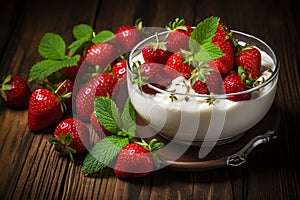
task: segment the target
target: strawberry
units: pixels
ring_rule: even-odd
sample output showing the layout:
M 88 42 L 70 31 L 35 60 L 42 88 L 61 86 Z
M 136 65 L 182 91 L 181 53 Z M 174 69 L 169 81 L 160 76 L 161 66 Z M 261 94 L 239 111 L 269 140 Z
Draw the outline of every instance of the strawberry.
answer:
M 55 92 L 52 92 L 47 89 L 43 88 L 42 88 L 35 90 L 31 95 L 29 103 L 28 114 L 28 126 L 31 131 L 36 131 L 47 127 L 57 122 L 62 116 L 65 110 L 62 102 L 62 98 L 58 96 Z
M 74 161 L 73 155 L 80 155 L 86 152 L 86 146 L 84 145 L 88 145 L 89 139 L 90 138 L 89 131 L 85 123 L 84 123 L 78 119 L 74 118 L 67 118 L 58 123 L 58 124 L 55 129 L 54 133 L 54 137 L 48 140 L 49 143 L 55 145 L 55 150 L 59 152 L 63 156 L 69 156 L 72 161 Z
M 114 42 L 118 48 L 119 49 L 119 53 L 122 54 L 128 53 L 136 44 L 142 40 L 142 34 L 140 30 L 141 30 L 142 26 L 142 22 L 139 20 L 137 20 L 134 26 L 130 25 L 125 25 L 118 27 L 116 31 L 115 32 L 115 38 Z
M 246 68 L 246 72 L 247 78 L 251 79 L 255 79 L 254 80 L 258 78 L 260 74 L 261 62 L 261 56 L 260 51 L 256 48 L 252 46 L 245 46 L 247 47 L 242 47 L 238 52 L 235 58 L 236 65 L 238 66 L 242 66 Z
M 151 46 L 146 46 L 142 51 L 143 59 L 144 57 L 145 62 L 152 62 L 154 63 L 165 64 L 168 59 L 172 53 L 168 51 L 164 50 L 160 48 L 156 48 Z
M 63 99 L 63 101 L 67 107 L 67 108 L 71 108 L 72 106 L 72 98 L 73 86 L 73 82 L 69 80 L 65 80 L 64 82 L 58 83 L 55 85 L 60 88 L 58 89 L 57 94 L 61 96 L 62 96 L 68 93 L 69 93 L 71 94 L 67 97 Z
M 150 153 L 158 150 L 163 147 L 163 143 L 155 143 L 156 139 L 151 140 L 148 145 L 142 138 L 142 142 L 131 143 L 124 147 L 122 149 L 117 158 L 117 161 L 114 170 L 115 175 L 119 178 L 139 178 L 144 177 L 150 173 L 158 163 L 156 161 L 158 158 L 156 154 Z
M 147 85 L 148 83 L 158 88 L 163 89 L 164 89 L 170 85 L 172 80 L 170 75 L 164 70 L 163 65 L 156 63 L 144 63 L 139 67 L 138 67 L 134 65 L 134 78 L 133 82 L 138 85 L 140 89 L 144 92 L 148 94 L 154 94 L 158 92 Z
M 203 73 L 202 74 L 204 77 L 199 76 L 202 78 L 196 77 L 198 78 L 194 79 L 192 78 L 197 74 L 193 74 L 190 81 L 191 81 L 191 83 L 193 90 L 199 94 L 211 94 L 211 93 L 215 94 L 219 94 L 223 93 L 221 89 L 222 87 L 223 80 L 220 74 L 217 69 L 213 68 L 205 67 L 203 67 L 199 73 Z
M 233 42 L 231 38 L 231 33 L 229 29 L 221 24 L 219 24 L 217 29 L 215 35 L 212 40 L 212 43 L 217 46 L 221 49 L 224 55 L 221 57 L 215 60 L 209 62 L 211 66 L 216 67 L 219 71 L 222 76 L 224 76 L 230 72 L 233 68 L 234 62 L 234 52 L 235 48 L 233 44 Z
M 192 67 L 186 63 L 185 64 L 183 63 L 184 59 L 179 53 L 175 53 L 171 55 L 167 61 L 166 66 L 167 66 L 179 72 L 186 78 L 190 78 L 191 74 Z
M 94 65 L 98 65 L 103 69 L 117 57 L 117 50 L 115 46 L 113 44 L 109 43 L 102 43 L 98 44 L 98 43 L 91 46 L 90 46 L 86 53 L 86 59 L 89 64 Z
M 185 20 L 177 18 L 172 22 L 170 22 L 166 28 L 171 31 L 167 39 L 167 48 L 170 52 L 175 53 L 180 51 L 181 49 L 188 50 L 189 44 L 189 38 L 193 30 L 190 25 L 185 24 Z
M 156 42 L 153 42 L 148 44 L 143 48 L 142 53 L 145 62 L 150 62 L 162 64 L 165 64 L 168 59 L 171 55 L 172 53 L 166 50 L 166 42 L 162 41 L 160 42 L 158 38 L 158 36 L 156 33 Z
M 101 125 L 94 112 L 93 112 L 90 117 L 90 122 L 93 128 L 97 134 L 101 137 L 103 137 L 103 134 L 107 136 L 109 136 L 113 134 L 107 130 Z
M 100 96 L 107 96 L 107 95 L 111 96 L 115 85 L 117 82 L 117 78 L 110 74 L 106 73 L 101 73 L 103 74 L 98 74 L 94 76 L 87 82 L 85 84 L 79 91 L 76 96 L 76 108 L 77 114 L 79 118 L 80 119 L 84 121 L 88 121 L 92 112 L 93 112 L 94 108 L 94 101 L 95 95 Z
M 0 92 L 1 96 L 4 100 L 5 101 L 7 106 L 12 108 L 21 107 L 26 107 L 28 106 L 31 93 L 28 83 L 22 78 L 19 76 L 9 75 L 4 78 L 2 83 L 0 85 Z
M 222 82 L 223 82 L 222 78 L 218 72 L 217 70 L 212 70 L 214 69 L 210 70 L 209 71 L 205 76 L 205 79 L 203 80 L 197 79 L 194 84 L 192 84 L 193 80 L 191 78 L 191 82 L 192 88 L 196 93 L 201 94 L 209 94 L 213 93 L 214 94 L 218 94 L 222 93 L 221 90 Z
M 241 92 L 247 90 L 247 88 L 244 84 L 242 79 L 239 75 L 238 73 L 229 73 L 223 80 L 223 86 L 226 94 Z M 244 93 L 246 94 L 235 95 L 227 98 L 230 100 L 234 101 L 238 101 L 247 100 L 251 98 L 251 94 L 249 93 Z
M 111 71 L 116 77 L 120 79 L 124 77 L 126 75 L 127 69 L 127 61 L 123 59 L 119 60 L 121 61 L 118 61 L 112 66 Z

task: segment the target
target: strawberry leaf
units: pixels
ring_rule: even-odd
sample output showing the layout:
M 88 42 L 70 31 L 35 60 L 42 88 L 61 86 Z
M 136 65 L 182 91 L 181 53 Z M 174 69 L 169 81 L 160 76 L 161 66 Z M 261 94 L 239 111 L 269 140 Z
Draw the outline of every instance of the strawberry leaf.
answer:
M 68 48 L 70 51 L 69 50 L 69 55 L 72 55 L 82 48 L 86 43 L 90 42 L 91 38 L 89 37 L 84 37 L 80 38 L 73 42 L 68 46 Z
M 204 61 L 214 60 L 219 58 L 223 56 L 224 55 L 221 49 L 215 45 L 211 43 L 205 43 L 203 44 L 202 44 L 200 49 L 195 55 L 196 60 L 200 62 L 206 62 Z
M 110 31 L 106 30 L 102 30 L 104 31 L 100 31 L 98 34 L 97 33 L 93 39 L 92 37 L 92 42 L 95 43 L 101 43 L 109 41 L 113 39 L 114 37 L 114 33 Z
M 38 47 L 38 51 L 41 56 L 46 59 L 53 59 L 58 60 L 63 59 L 67 56 L 65 55 L 66 51 L 66 45 L 62 37 L 57 34 L 51 33 L 46 33 L 41 39 L 41 40 Z
M 129 98 L 128 98 L 125 105 L 121 116 L 122 122 L 123 127 L 122 128 L 123 131 L 128 134 L 129 137 L 133 137 L 135 135 L 136 127 L 136 115 L 133 107 Z
M 95 97 L 94 104 L 95 114 L 98 120 L 104 128 L 108 130 L 110 132 L 116 134 L 121 131 L 121 120 L 117 106 L 109 97 L 104 97 L 100 96 L 102 97 Z
M 201 45 L 205 43 L 211 43 L 212 39 L 214 36 L 216 32 L 220 19 L 220 18 L 211 16 L 213 17 L 204 19 L 203 21 L 199 23 L 193 31 L 190 38 L 193 40 L 194 40 L 200 44 Z
M 126 137 L 122 137 L 113 135 L 104 138 L 97 143 L 95 145 L 91 151 L 85 158 L 83 162 L 82 172 L 84 176 L 86 176 L 98 173 L 99 171 L 103 169 L 118 155 L 122 148 L 129 144 L 129 139 Z
M 74 38 L 78 40 L 82 38 L 91 38 L 94 31 L 92 27 L 86 24 L 80 24 L 75 26 L 74 26 L 73 30 L 73 34 Z
M 80 56 L 81 55 L 76 55 L 72 57 L 68 57 L 63 60 L 56 60 L 46 59 L 36 63 L 36 64 L 31 67 L 28 81 L 30 81 L 28 82 L 38 79 L 36 80 L 41 80 L 49 76 L 55 72 L 65 67 L 69 67 L 77 65 L 78 60 L 79 62 Z

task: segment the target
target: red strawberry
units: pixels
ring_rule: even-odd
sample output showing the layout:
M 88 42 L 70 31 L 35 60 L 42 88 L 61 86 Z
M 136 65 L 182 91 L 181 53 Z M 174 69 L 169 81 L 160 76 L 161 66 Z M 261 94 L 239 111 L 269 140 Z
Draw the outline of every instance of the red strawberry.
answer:
M 230 73 L 232 74 L 228 74 L 223 80 L 223 86 L 226 94 L 239 92 L 247 90 L 247 88 L 244 84 L 241 77 L 236 73 Z M 228 97 L 228 99 L 234 101 L 238 101 L 247 100 L 251 98 L 251 94 L 250 93 L 246 93 L 244 94 L 237 95 L 230 97 Z
M 89 131 L 85 123 L 84 123 L 78 119 L 74 118 L 67 118 L 60 122 L 56 127 L 54 133 L 54 137 L 48 141 L 50 144 L 54 144 L 55 146 L 55 150 L 57 150 L 63 156 L 70 156 L 71 161 L 74 161 L 73 156 L 74 155 L 80 155 L 86 152 L 86 145 L 88 145 L 89 139 L 90 138 Z
M 261 56 L 260 51 L 256 48 L 252 46 L 246 46 L 239 51 L 235 59 L 236 65 L 238 66 L 242 66 L 246 68 L 246 72 L 247 78 L 254 79 L 254 80 L 258 78 L 260 74 L 261 62 Z
M 103 73 L 102 75 L 102 79 L 100 79 L 100 82 L 96 89 L 95 96 L 107 96 L 111 97 L 113 92 L 114 92 L 115 86 L 118 81 L 118 80 L 114 75 L 107 73 Z
M 89 48 L 86 53 L 86 58 L 87 62 L 93 65 L 98 65 L 103 69 L 117 57 L 117 51 L 114 45 L 109 43 L 102 43 L 98 44 L 94 44 L 90 47 Z
M 22 78 L 18 76 L 13 76 L 9 75 L 5 77 L 3 81 L 0 85 L 0 92 L 1 96 L 4 100 L 5 101 L 7 106 L 14 108 L 19 107 L 27 107 L 28 105 L 31 93 L 30 89 L 27 82 Z
M 31 131 L 36 131 L 47 127 L 57 122 L 62 117 L 64 110 L 62 102 L 62 99 L 55 94 L 44 88 L 42 88 L 34 91 L 31 95 L 29 103 L 28 114 L 28 126 Z
M 73 86 L 73 82 L 69 80 L 65 80 L 64 82 L 56 84 L 57 88 L 58 86 L 59 88 L 57 92 L 57 94 L 61 96 L 65 95 L 69 93 L 70 94 L 63 99 L 63 100 L 67 107 L 67 108 L 71 108 L 72 106 L 72 98 Z
M 234 47 L 232 39 L 230 37 L 230 30 L 226 27 L 220 24 L 219 24 L 215 35 L 212 41 L 212 43 L 219 47 L 222 51 L 224 55 L 221 57 L 215 60 L 209 62 L 211 66 L 215 67 L 218 69 L 222 76 L 226 75 L 227 74 L 233 69 L 234 61 L 234 53 L 235 47 Z
M 204 80 L 197 79 L 195 83 L 191 85 L 193 86 L 192 87 L 196 93 L 201 94 L 210 94 L 212 93 L 217 94 L 221 94 L 222 92 L 221 88 L 222 84 L 223 81 L 221 76 L 216 69 L 208 69 L 207 73 Z M 191 84 L 193 81 L 194 80 L 191 80 Z
M 193 30 L 191 27 L 191 26 L 185 24 L 185 22 L 182 18 L 180 21 L 177 17 L 174 21 L 175 22 L 170 22 L 168 26 L 167 27 L 168 30 L 173 31 L 168 35 L 167 44 L 167 48 L 170 52 L 175 53 L 180 51 L 181 49 L 188 50 L 189 46 L 189 38 Z
M 107 136 L 109 136 L 113 134 L 107 130 L 101 125 L 96 116 L 94 112 L 93 112 L 90 117 L 90 122 L 96 133 L 101 137 L 103 137 L 103 133 L 104 134 Z
M 155 165 L 154 160 L 158 160 L 158 157 L 154 158 L 153 156 L 158 156 L 155 154 L 150 153 L 158 150 L 163 147 L 163 143 L 155 143 L 156 141 L 154 138 L 148 145 L 142 138 L 142 142 L 138 142 L 129 144 L 123 148 L 122 149 L 117 158 L 117 161 L 114 170 L 115 175 L 119 178 L 138 178 L 143 177 L 149 174 L 153 169 Z
M 142 53 L 145 62 L 150 62 L 162 64 L 165 64 L 168 59 L 171 55 L 172 53 L 168 51 L 167 50 L 166 46 L 166 42 L 162 41 L 159 41 L 158 35 L 156 33 L 156 42 L 153 42 L 148 44 L 143 48 Z
M 140 30 L 142 25 L 141 21 L 137 21 L 135 26 L 127 25 L 122 26 L 118 27 L 118 28 L 115 33 L 115 39 L 114 41 L 119 50 L 120 53 L 123 54 L 128 53 L 137 43 L 141 41 L 142 37 L 141 31 Z
M 150 87 L 146 84 L 148 83 L 158 88 L 163 89 L 164 89 L 170 85 L 172 81 L 171 77 L 164 69 L 163 65 L 156 63 L 143 63 L 137 70 L 139 71 L 134 71 L 135 75 L 134 80 L 138 85 L 142 91 L 148 94 L 154 94 L 158 92 Z
M 117 62 L 112 66 L 111 71 L 116 77 L 120 79 L 124 77 L 126 75 L 127 69 L 127 61 L 122 59 L 123 60 L 121 60 Z
M 164 50 L 160 48 L 156 48 L 151 46 L 146 46 L 142 51 L 143 59 L 144 57 L 145 62 L 152 62 L 154 63 L 165 64 L 168 59 L 172 53 L 168 51 Z
M 93 112 L 94 108 L 94 100 L 97 90 L 97 96 L 105 96 L 109 95 L 111 96 L 115 85 L 117 81 L 117 78 L 107 73 L 101 73 L 103 74 L 98 74 L 94 76 L 81 88 L 77 94 L 76 99 L 76 108 L 77 114 L 80 119 L 84 121 L 88 121 L 92 112 Z
M 181 73 L 184 77 L 188 79 L 191 75 L 191 70 L 193 69 L 190 65 L 186 64 L 183 64 L 184 58 L 180 55 L 177 53 L 175 53 L 171 55 L 167 61 L 166 66 L 167 66 Z
M 131 143 L 123 148 L 119 154 L 118 157 L 116 165 L 114 169 L 114 172 L 117 177 L 122 178 L 136 178 L 143 177 L 147 175 L 152 171 L 154 167 L 154 163 L 150 152 L 144 148 L 134 143 Z

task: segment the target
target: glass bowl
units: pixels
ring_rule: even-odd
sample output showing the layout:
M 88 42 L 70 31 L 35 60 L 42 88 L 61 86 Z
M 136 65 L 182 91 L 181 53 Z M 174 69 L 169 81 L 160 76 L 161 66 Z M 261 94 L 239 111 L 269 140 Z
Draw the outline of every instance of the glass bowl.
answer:
M 154 96 L 140 91 L 137 85 L 133 84 L 133 62 L 142 58 L 141 52 L 144 46 L 156 40 L 156 36 L 154 35 L 147 38 L 134 47 L 129 56 L 128 62 L 127 85 L 130 99 L 139 117 L 142 119 L 158 133 L 168 139 L 184 143 L 192 144 L 203 143 L 203 141 L 211 142 L 221 144 L 232 141 L 240 137 L 246 131 L 258 123 L 266 114 L 273 103 L 276 92 L 278 78 L 279 66 L 278 60 L 274 52 L 265 42 L 254 36 L 238 31 L 233 31 L 233 36 L 241 43 L 247 43 L 255 45 L 260 51 L 262 56 L 262 69 L 264 76 L 264 81 L 257 86 L 242 92 L 227 94 L 221 94 L 213 96 L 194 93 L 187 94 L 164 90 L 156 87 L 150 84 L 147 85 L 158 92 Z M 227 99 L 235 95 L 245 94 L 246 93 L 251 93 L 251 99 L 242 101 L 232 101 Z M 168 30 L 158 33 L 158 38 L 163 39 L 168 34 Z M 172 101 L 169 97 L 174 94 L 178 100 Z M 207 100 L 213 98 L 213 103 L 209 104 Z

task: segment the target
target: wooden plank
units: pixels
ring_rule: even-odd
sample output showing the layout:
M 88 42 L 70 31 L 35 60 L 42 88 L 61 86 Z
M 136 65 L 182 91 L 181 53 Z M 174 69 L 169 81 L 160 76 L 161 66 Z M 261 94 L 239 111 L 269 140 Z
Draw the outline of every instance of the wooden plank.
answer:
M 62 195 L 62 189 L 65 182 L 66 174 L 72 165 L 65 159 L 61 159 L 55 151 L 47 144 L 47 140 L 52 137 L 53 129 L 46 130 L 37 135 L 30 132 L 27 127 L 27 110 L 13 110 L 5 108 L 0 113 L 1 122 L 0 129 L 5 131 L 0 134 L 1 142 L 1 152 L 0 157 L 2 161 L 5 160 L 5 164 L 0 164 L 0 169 L 2 173 L 0 181 L 0 199 L 31 199 L 35 198 L 40 199 L 59 199 Z M 92 24 L 95 16 L 97 1 L 90 1 L 86 2 L 80 1 L 48 1 L 42 2 L 28 1 L 21 9 L 27 12 L 19 13 L 22 20 L 17 28 L 18 32 L 5 48 L 7 49 L 2 63 L 1 72 L 17 74 L 21 75 L 25 78 L 28 78 L 29 70 L 32 65 L 41 59 L 37 52 L 37 48 L 40 38 L 47 32 L 52 32 L 61 34 L 68 44 L 72 39 L 72 26 L 82 23 Z M 82 12 L 79 15 L 78 4 Z

